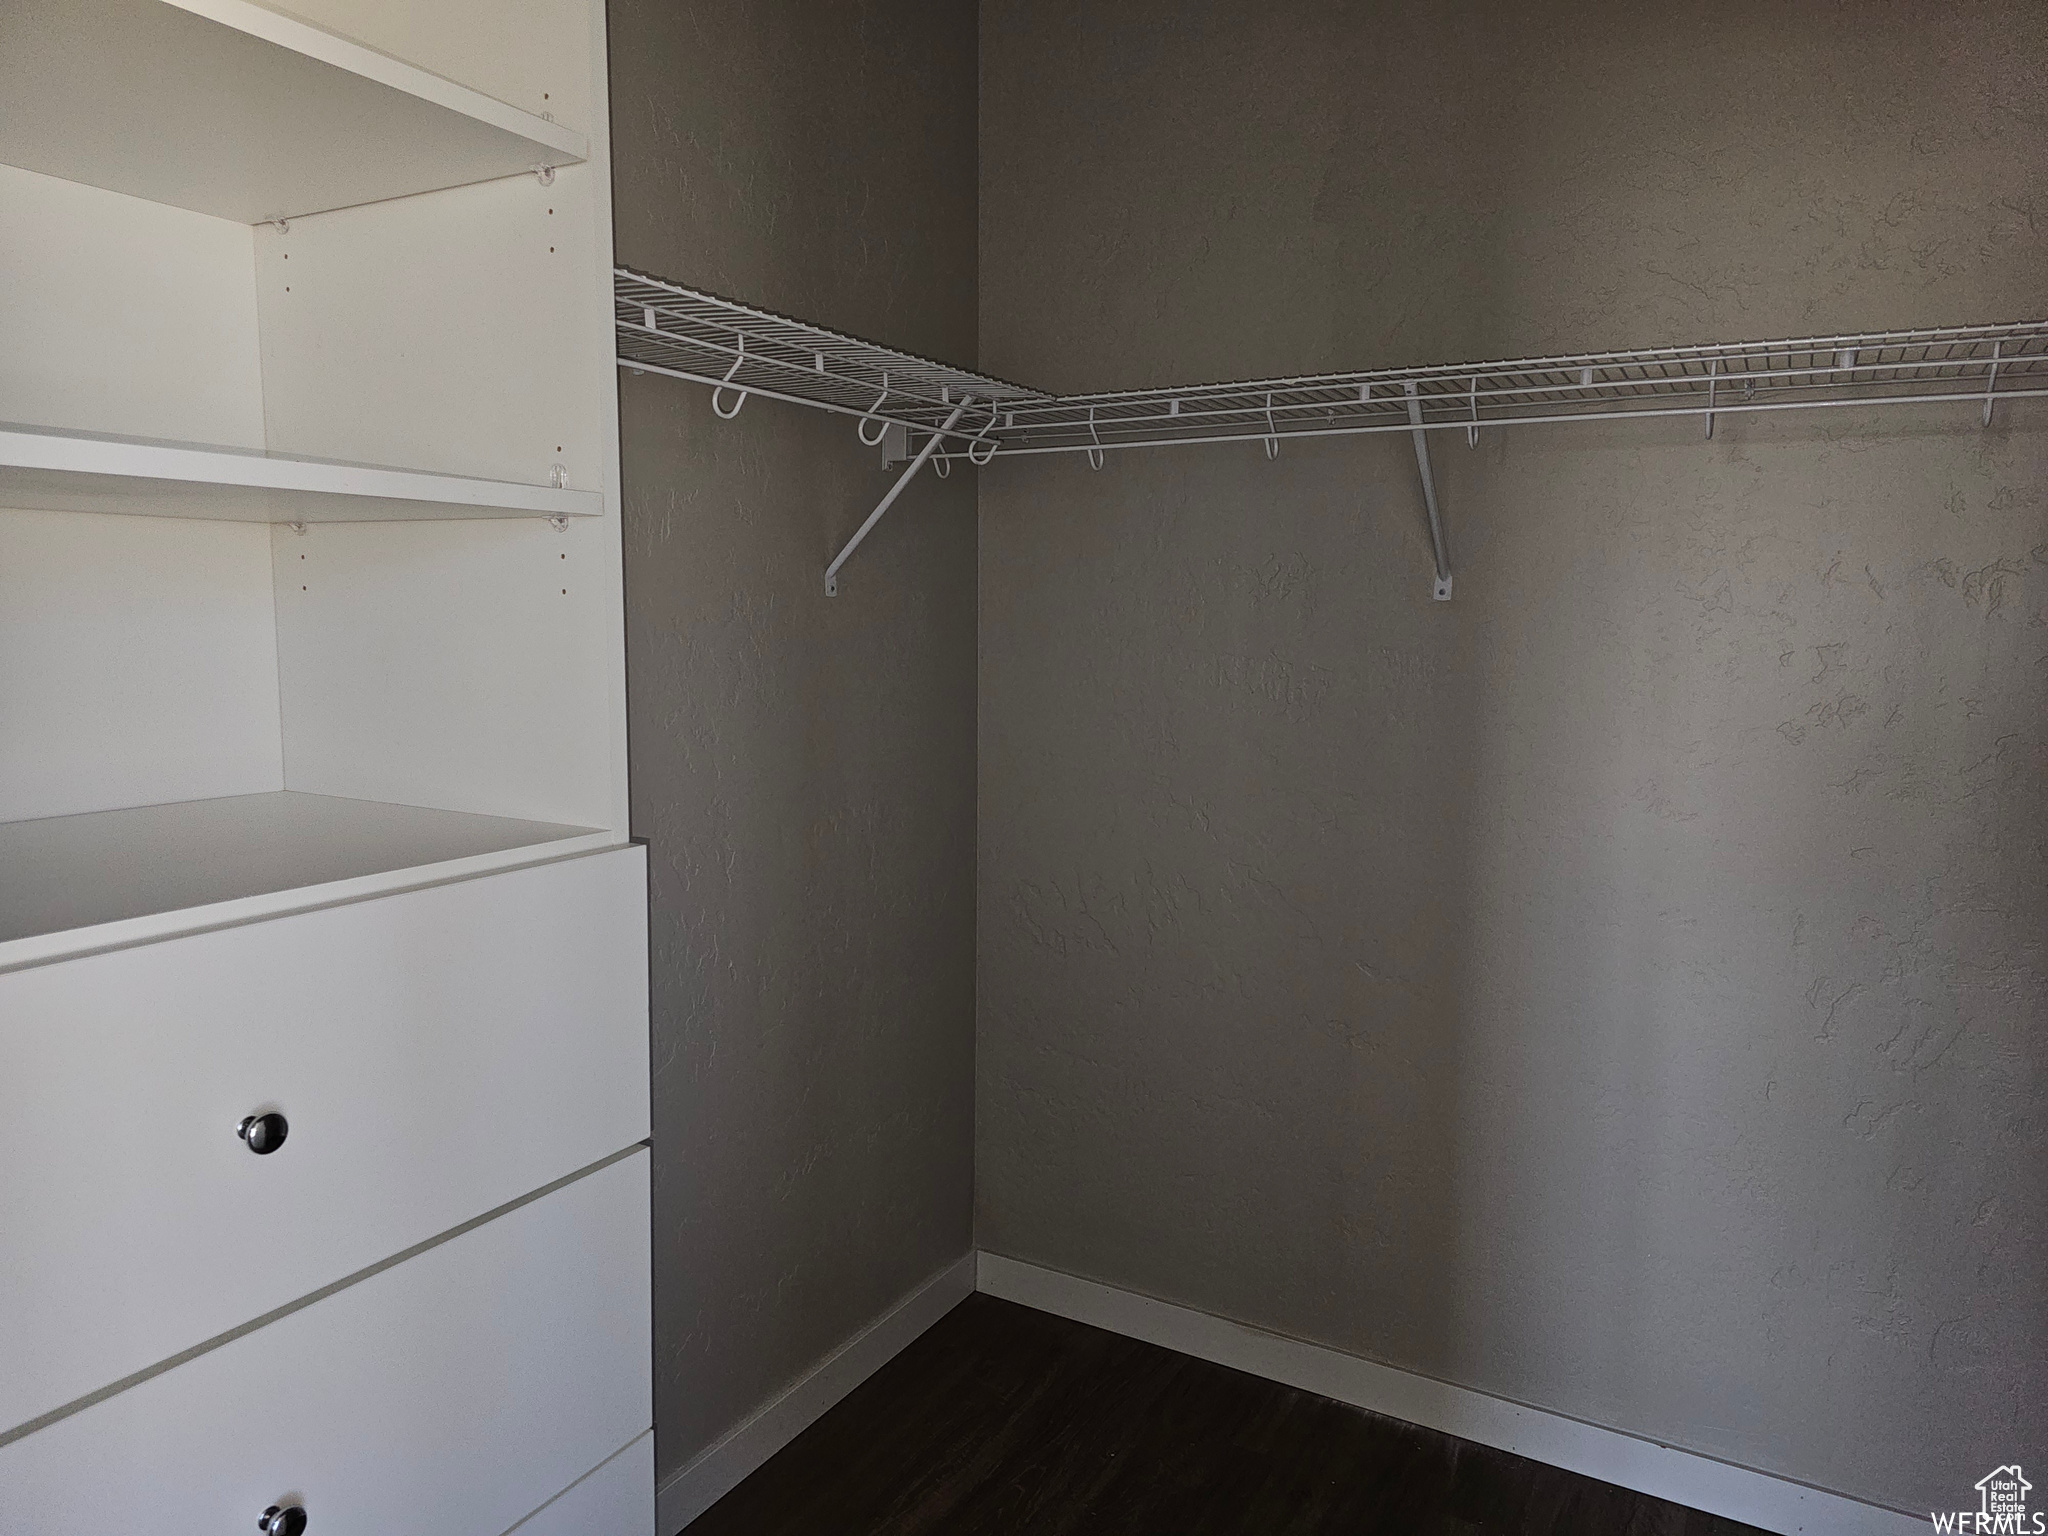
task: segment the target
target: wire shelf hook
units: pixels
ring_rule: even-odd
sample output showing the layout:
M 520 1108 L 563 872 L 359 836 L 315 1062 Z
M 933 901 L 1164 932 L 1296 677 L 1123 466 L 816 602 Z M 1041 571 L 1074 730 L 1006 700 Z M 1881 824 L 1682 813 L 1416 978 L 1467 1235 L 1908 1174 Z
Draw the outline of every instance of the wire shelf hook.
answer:
M 1996 339 L 1993 343 L 1992 357 L 1988 374 L 1982 414 L 1982 426 L 1986 428 L 1991 427 L 1996 393 L 1996 384 L 2000 363 L 2002 359 L 2002 339 Z
M 1105 456 L 1100 445 L 1101 440 L 1096 425 L 1096 408 L 1091 404 L 1088 415 L 1088 427 L 1095 446 L 1089 448 L 1086 452 L 1087 461 L 1091 470 L 1100 471 L 1104 466 Z
M 889 374 L 885 371 L 882 377 L 882 389 L 875 403 L 856 424 L 857 436 L 863 445 L 872 448 L 880 445 L 887 433 L 889 422 L 876 416 L 889 396 Z M 870 438 L 865 427 L 870 420 L 876 422 L 879 429 L 874 437 Z
M 1001 411 L 1000 402 L 991 402 L 990 417 L 979 435 L 968 443 L 966 455 L 970 463 L 976 467 L 984 466 L 993 460 L 999 446 L 998 441 L 988 435 L 994 430 Z M 988 445 L 985 452 L 977 453 L 977 449 L 984 441 Z
M 1265 397 L 1266 419 L 1269 431 L 1264 440 L 1264 448 L 1266 457 L 1269 462 L 1277 459 L 1279 448 L 1279 441 L 1273 415 L 1272 394 L 1269 390 Z
M 945 479 L 950 476 L 951 464 L 948 452 L 935 452 L 932 456 L 933 469 L 938 478 Z M 973 404 L 972 396 L 963 394 L 947 426 L 956 422 Z M 941 428 L 933 433 L 933 444 L 944 447 L 945 428 Z
M 743 407 L 747 398 L 747 391 L 743 389 L 736 390 L 737 399 L 729 412 L 720 405 L 720 398 L 746 360 L 744 350 L 745 332 L 737 332 L 737 354 L 731 368 L 725 376 L 724 381 L 713 389 L 711 403 L 714 413 L 723 420 L 733 420 Z
M 1471 422 L 1467 427 L 1468 448 L 1478 447 L 1478 423 L 1479 415 L 1477 401 L 1477 380 L 1475 376 L 1470 382 L 1470 408 Z

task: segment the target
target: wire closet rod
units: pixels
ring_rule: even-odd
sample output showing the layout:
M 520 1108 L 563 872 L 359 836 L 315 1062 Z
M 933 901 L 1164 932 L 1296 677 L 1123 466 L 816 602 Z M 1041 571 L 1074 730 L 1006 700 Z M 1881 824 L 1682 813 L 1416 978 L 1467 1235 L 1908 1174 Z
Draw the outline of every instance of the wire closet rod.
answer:
M 1625 410 L 1506 416 L 1469 421 L 1442 418 L 1415 423 L 1392 420 L 1336 426 L 1285 426 L 1258 430 L 1052 444 L 1002 443 L 994 457 L 1005 458 L 1031 455 L 1085 453 L 1092 455 L 1124 449 L 1174 447 L 1202 444 L 1270 442 L 1276 439 L 1316 438 L 1398 432 L 1490 429 L 1509 426 L 1714 416 L 1755 412 L 1897 405 L 1972 403 L 1976 397 L 1960 393 L 1686 405 Z M 2048 388 L 1998 390 L 1992 398 L 1999 402 L 2048 396 Z M 958 459 L 966 455 L 948 451 L 934 457 Z
M 1096 464 L 1110 447 L 1163 447 L 1195 442 L 1263 442 L 1270 457 L 1286 436 L 1338 436 L 1381 431 L 1465 429 L 1471 443 L 1486 426 L 1693 415 L 1712 423 L 1718 415 L 1821 406 L 1923 405 L 1974 399 L 1989 419 L 1996 400 L 2036 396 L 2048 382 L 2048 323 L 2032 323 L 1670 348 L 1194 385 L 1025 401 L 1005 409 L 997 432 L 1003 453 L 1083 452 Z
M 1276 416 L 1321 415 L 1364 407 L 1384 411 L 1408 398 L 1458 413 L 1449 425 L 1485 425 L 1515 419 L 1509 412 L 1576 402 L 1586 407 L 1567 419 L 1594 418 L 1606 403 L 1648 398 L 1678 401 L 1707 392 L 1703 409 L 1718 410 L 1729 405 L 1716 386 L 1741 386 L 1745 403 L 1759 387 L 1815 393 L 1852 387 L 1866 391 L 1845 403 L 1900 400 L 1901 396 L 1875 393 L 1929 374 L 1957 385 L 1940 393 L 1945 400 L 1974 393 L 1959 386 L 1974 380 L 1964 361 L 1948 356 L 1866 363 L 1765 367 L 1722 373 L 1713 357 L 1705 374 L 1644 373 L 1618 378 L 1588 378 L 1574 388 L 1554 378 L 1481 388 L 1481 373 L 1327 381 L 1271 381 L 1250 385 L 1215 385 L 1157 394 L 1060 398 L 1007 411 L 1011 428 L 1021 413 L 1023 433 L 1079 429 L 1078 411 L 1086 405 L 1090 428 L 1126 429 L 1149 422 L 1169 423 L 1190 434 L 1212 419 L 1262 415 L 1270 428 Z M 1988 360 L 1984 374 L 1995 394 L 1995 371 L 2000 364 L 2020 365 L 2033 359 L 2018 356 Z M 1375 384 L 1400 384 L 1400 393 L 1371 395 Z M 1424 391 L 1421 385 L 1446 383 L 1458 387 Z M 1602 371 L 1588 366 L 1578 371 L 1587 376 Z

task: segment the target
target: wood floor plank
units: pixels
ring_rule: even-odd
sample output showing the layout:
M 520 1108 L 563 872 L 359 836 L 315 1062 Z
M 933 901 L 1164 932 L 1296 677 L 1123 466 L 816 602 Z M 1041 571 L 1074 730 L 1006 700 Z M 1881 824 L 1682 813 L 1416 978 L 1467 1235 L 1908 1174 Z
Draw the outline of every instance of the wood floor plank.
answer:
M 973 1295 L 694 1523 L 689 1536 L 1160 1536 L 1758 1536 L 1747 1527 L 985 1295 Z

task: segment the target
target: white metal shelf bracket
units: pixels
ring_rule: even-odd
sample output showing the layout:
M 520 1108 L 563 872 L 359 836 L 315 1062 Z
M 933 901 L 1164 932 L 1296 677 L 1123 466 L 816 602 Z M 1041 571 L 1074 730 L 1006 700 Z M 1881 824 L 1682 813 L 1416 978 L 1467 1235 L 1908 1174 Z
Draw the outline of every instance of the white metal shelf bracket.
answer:
M 1437 601 L 1449 601 L 1452 595 L 1452 577 L 1449 566 L 1446 544 L 1433 477 L 1430 453 L 1416 384 L 1410 380 L 1405 386 L 1411 432 L 1427 513 L 1432 542 L 1435 571 L 1432 596 Z
M 940 430 L 929 437 L 920 451 L 830 564 L 825 573 L 824 588 L 826 597 L 837 597 L 837 573 L 885 514 L 910 482 L 932 457 L 944 438 L 958 423 L 971 401 L 964 397 L 953 409 Z

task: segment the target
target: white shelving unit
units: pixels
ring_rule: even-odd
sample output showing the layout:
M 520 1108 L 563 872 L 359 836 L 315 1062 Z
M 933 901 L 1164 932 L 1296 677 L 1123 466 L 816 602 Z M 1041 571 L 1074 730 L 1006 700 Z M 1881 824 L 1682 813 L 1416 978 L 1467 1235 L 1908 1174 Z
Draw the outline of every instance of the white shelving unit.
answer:
M 652 1533 L 645 856 L 629 839 L 603 0 L 444 0 L 432 7 L 326 0 L 20 0 L 0 20 L 0 752 L 0 1316 L 0 1531 L 51 1529 L 83 1487 L 120 1523 L 269 1518 L 302 1499 L 312 1523 L 387 1528 L 432 1488 L 437 1528 L 495 1536 L 603 1465 L 611 1529 Z M 475 1372 L 435 1378 L 436 1347 L 474 1314 L 482 1359 L 542 1361 L 493 1385 L 489 1434 L 389 1433 L 388 1403 L 427 1404 Z M 321 1384 L 289 1436 L 237 1434 L 259 1377 Z M 466 1240 L 480 1258 L 458 1294 L 437 1288 L 430 1257 Z M 140 1468 L 133 1440 L 190 1429 L 174 1474 Z M 536 1246 L 503 1235 L 511 1206 L 574 1243 Z M 349 1324 L 373 1286 L 402 1301 L 372 1324 Z M 596 1276 L 566 1249 L 611 1255 Z
M 295 217 L 583 162 L 590 156 L 588 136 L 250 0 L 14 0 L 0 24 L 0 94 L 10 105 L 0 124 L 0 163 L 248 224 Z
M 287 791 L 626 835 L 615 409 L 609 335 L 609 190 L 603 160 L 601 26 L 595 6 L 513 18 L 494 0 L 463 0 L 424 19 L 362 0 L 300 0 L 328 23 L 361 23 L 356 37 L 241 0 L 30 0 L 0 18 L 0 73 L 11 106 L 0 126 L 0 332 L 0 678 L 0 824 Z M 440 71 L 474 70 L 475 85 L 405 60 L 399 50 L 429 44 Z M 563 123 L 511 105 L 480 86 L 547 102 Z M 314 905 L 328 895 L 311 875 L 296 899 Z
M 836 595 L 836 573 L 921 467 L 963 460 L 980 467 L 1003 457 L 1078 453 L 1099 470 L 1112 450 L 1254 443 L 1276 458 L 1285 439 L 1405 433 L 1412 438 L 1434 549 L 1434 597 L 1449 600 L 1453 579 L 1430 455 L 1429 433 L 1459 431 L 1475 446 L 1483 430 L 1519 425 L 1694 417 L 1710 438 L 1719 416 L 1835 408 L 1969 406 L 1989 426 L 1999 401 L 2048 396 L 2048 321 L 1632 350 L 1486 363 L 1461 363 L 1060 396 L 941 366 L 622 268 L 614 272 L 616 348 L 620 365 L 865 418 L 861 441 L 873 447 L 866 422 L 881 419 L 903 435 L 890 454 L 911 464 L 827 571 L 826 594 Z M 887 376 L 900 382 L 892 402 L 861 409 L 862 393 Z
M 605 501 L 599 492 L 302 458 L 251 450 L 156 441 L 0 424 L 0 504 L 23 509 L 169 516 L 270 523 L 353 522 L 383 520 L 518 517 L 601 517 Z

